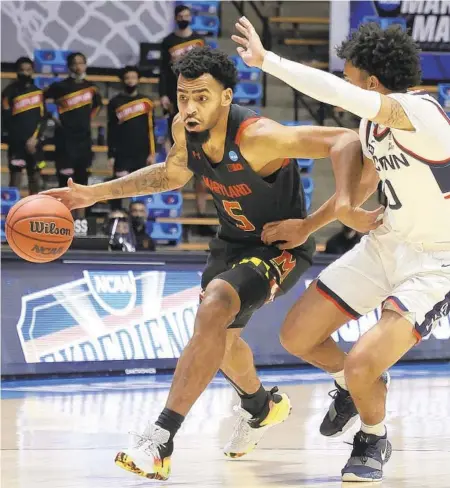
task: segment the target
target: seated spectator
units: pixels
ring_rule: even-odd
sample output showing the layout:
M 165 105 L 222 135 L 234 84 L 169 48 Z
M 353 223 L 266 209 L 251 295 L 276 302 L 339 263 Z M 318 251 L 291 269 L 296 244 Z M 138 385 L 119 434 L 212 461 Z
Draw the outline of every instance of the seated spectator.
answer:
M 126 211 L 122 209 L 112 211 L 109 215 L 105 230 L 106 235 L 109 237 L 109 250 L 112 251 L 135 252 L 136 248 L 135 236 L 131 225 L 129 217 Z
M 130 204 L 129 210 L 131 218 L 131 222 L 134 233 L 136 240 L 136 250 L 139 251 L 144 250 L 155 251 L 155 245 L 153 239 L 147 234 L 146 229 L 146 224 L 148 217 L 148 213 L 146 205 L 142 202 L 136 201 Z
M 354 230 L 346 226 L 343 226 L 342 230 L 334 235 L 327 241 L 326 246 L 325 253 L 330 254 L 342 255 L 353 248 L 361 239 L 361 234 Z

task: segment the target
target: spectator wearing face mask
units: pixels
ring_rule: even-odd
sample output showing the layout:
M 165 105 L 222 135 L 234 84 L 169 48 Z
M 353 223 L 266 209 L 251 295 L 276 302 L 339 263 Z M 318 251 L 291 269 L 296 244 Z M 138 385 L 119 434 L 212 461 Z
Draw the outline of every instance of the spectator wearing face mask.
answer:
M 69 77 L 59 82 L 52 83 L 44 93 L 46 99 L 53 99 L 56 103 L 59 115 L 59 123 L 55 130 L 55 163 L 60 187 L 67 186 L 68 177 L 72 177 L 75 182 L 86 185 L 88 180 L 88 171 L 92 164 L 92 149 L 91 120 L 98 112 L 102 104 L 102 100 L 98 88 L 92 83 L 85 79 L 87 66 L 86 56 L 79 52 L 73 52 L 67 58 L 67 64 L 69 72 Z
M 126 211 L 122 209 L 118 209 L 110 212 L 106 226 L 105 232 L 109 239 L 109 251 L 136 252 L 136 241 L 129 217 Z
M 160 70 L 159 93 L 162 107 L 165 113 L 169 114 L 169 135 L 173 144 L 171 132 L 171 127 L 174 117 L 178 113 L 177 98 L 177 79 L 172 70 L 172 66 L 178 59 L 191 50 L 196 47 L 201 47 L 205 45 L 205 41 L 203 37 L 192 30 L 190 26 L 192 19 L 192 14 L 190 8 L 184 5 L 180 5 L 175 8 L 175 20 L 177 28 L 162 41 L 161 50 L 161 61 Z
M 114 177 L 119 178 L 155 162 L 155 151 L 153 102 L 146 96 L 139 93 L 139 86 L 140 74 L 138 68 L 131 66 L 126 66 L 121 73 L 122 85 L 122 92 L 109 101 L 108 110 L 108 153 L 109 163 L 113 167 Z M 119 208 L 121 204 L 121 199 L 111 201 L 112 208 Z
M 15 64 L 17 80 L 6 87 L 2 93 L 2 126 L 8 136 L 8 157 L 10 176 L 10 187 L 20 187 L 22 176 L 22 170 L 26 168 L 30 195 L 39 192 L 39 171 L 37 166 L 36 151 L 38 136 L 44 117 L 44 103 L 43 92 L 33 82 L 34 69 L 32 60 L 25 57 L 20 57 Z
M 153 239 L 148 235 L 146 230 L 146 226 L 148 215 L 147 209 L 145 203 L 138 201 L 134 201 L 136 202 L 131 202 L 129 209 L 131 220 L 132 226 L 134 233 L 136 241 L 136 250 L 140 251 L 144 250 L 153 251 L 155 250 L 155 245 Z

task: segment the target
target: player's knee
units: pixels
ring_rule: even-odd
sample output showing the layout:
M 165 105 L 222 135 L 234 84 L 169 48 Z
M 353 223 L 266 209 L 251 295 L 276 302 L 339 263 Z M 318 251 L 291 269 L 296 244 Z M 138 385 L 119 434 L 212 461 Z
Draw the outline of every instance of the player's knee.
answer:
M 228 327 L 234 320 L 240 309 L 240 300 L 238 295 L 231 285 L 224 281 L 219 279 L 215 279 L 209 283 L 205 291 L 203 299 L 198 312 L 202 316 L 206 316 L 210 322 L 209 326 L 224 327 Z
M 280 331 L 280 344 L 290 353 L 297 356 L 304 357 L 312 350 L 315 345 L 312 341 L 301 332 L 303 328 L 302 323 L 302 319 L 291 310 L 288 314 L 284 323 Z
M 345 376 L 346 380 L 349 385 L 357 385 L 362 383 L 366 384 L 376 380 L 377 378 L 376 369 L 376 354 L 367 350 L 360 350 L 356 349 L 349 353 L 345 360 L 344 367 Z

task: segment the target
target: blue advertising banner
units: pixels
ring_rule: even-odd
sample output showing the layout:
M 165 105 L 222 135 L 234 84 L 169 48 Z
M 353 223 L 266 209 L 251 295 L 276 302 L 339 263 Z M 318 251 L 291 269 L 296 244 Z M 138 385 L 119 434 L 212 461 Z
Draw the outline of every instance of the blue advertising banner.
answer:
M 41 266 L 14 259 L 2 259 L 2 375 L 42 374 L 120 371 L 135 368 L 167 369 L 173 367 L 192 334 L 200 289 L 200 277 L 204 262 L 204 257 L 194 262 L 173 262 L 169 259 L 158 262 L 123 254 L 112 258 L 111 254 L 103 253 L 100 259 L 68 259 Z M 318 263 L 311 267 L 290 293 L 265 306 L 255 314 L 243 334 L 255 352 L 255 360 L 258 365 L 297 364 L 301 361 L 287 353 L 279 343 L 278 334 L 282 321 L 292 305 L 326 264 Z M 446 318 L 441 320 L 430 336 L 407 354 L 407 359 L 450 359 L 450 321 Z M 347 352 L 363 333 L 376 323 L 380 313 L 378 309 L 358 320 L 352 320 L 332 336 Z
M 385 28 L 393 24 L 401 25 L 404 29 L 408 29 L 414 39 L 419 45 L 422 51 L 421 57 L 424 80 L 446 81 L 450 80 L 450 2 L 444 1 L 350 1 L 350 29 L 355 30 L 361 23 L 376 22 Z

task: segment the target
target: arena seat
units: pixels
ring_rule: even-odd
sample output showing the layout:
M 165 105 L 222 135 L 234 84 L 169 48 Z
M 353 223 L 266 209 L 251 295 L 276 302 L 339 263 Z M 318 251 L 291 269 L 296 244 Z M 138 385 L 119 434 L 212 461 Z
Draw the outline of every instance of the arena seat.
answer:
M 155 242 L 160 244 L 165 243 L 179 243 L 182 238 L 182 225 L 177 223 L 160 223 L 156 222 L 148 221 L 146 225 L 146 230 L 148 235 L 150 235 Z
M 240 104 L 247 105 L 255 105 L 260 106 L 262 101 L 263 92 L 262 87 L 260 84 L 246 82 L 242 82 L 237 84 L 235 88 L 233 101 Z
M 247 66 L 244 62 L 240 57 L 240 56 L 235 55 L 229 57 L 234 63 L 237 69 L 238 73 L 239 81 L 248 81 L 255 82 L 260 81 L 262 71 L 257 68 Z
M 303 159 L 297 158 L 299 159 L 296 159 L 297 164 L 303 173 L 305 173 L 309 174 L 312 170 L 314 164 L 314 160 L 312 159 Z
M 168 135 L 168 119 L 166 118 L 159 118 L 155 119 L 154 131 L 154 135 L 156 139 L 157 144 L 163 144 Z
M 218 49 L 218 42 L 214 39 L 207 39 L 206 41 L 207 45 L 213 49 Z
M 1 187 L 1 211 L 2 215 L 6 215 L 11 207 L 13 207 L 20 199 L 20 189 L 13 187 Z
M 364 16 L 362 22 L 365 23 L 377 23 L 382 29 L 386 29 L 392 25 L 400 25 L 403 29 L 407 29 L 406 19 L 401 17 L 383 18 L 376 16 Z
M 192 30 L 193 30 L 199 34 L 205 36 L 209 35 L 214 37 L 218 37 L 220 26 L 220 22 L 218 17 L 215 16 L 197 15 L 193 17 L 193 20 L 191 26 Z
M 37 49 L 34 52 L 34 67 L 37 73 L 67 73 L 67 58 L 71 51 L 67 50 L 38 49 Z
M 183 197 L 181 192 L 175 191 L 169 191 L 163 193 L 145 196 L 135 197 L 131 200 L 144 202 L 148 210 L 149 218 L 166 217 L 178 217 L 181 215 L 183 203 Z
M 35 76 L 34 81 L 35 85 L 42 90 L 45 90 L 47 87 L 56 82 L 63 81 L 61 80 L 65 79 L 57 76 L 53 77 L 49 77 Z

